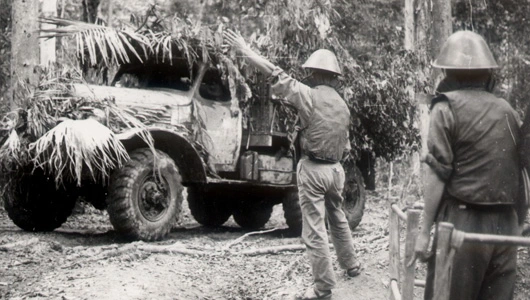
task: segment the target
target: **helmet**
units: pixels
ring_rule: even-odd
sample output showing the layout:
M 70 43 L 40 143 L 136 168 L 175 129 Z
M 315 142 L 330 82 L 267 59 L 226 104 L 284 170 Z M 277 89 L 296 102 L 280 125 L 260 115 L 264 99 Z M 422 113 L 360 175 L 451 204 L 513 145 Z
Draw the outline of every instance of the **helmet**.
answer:
M 496 62 L 488 46 L 483 38 L 479 35 L 470 31 L 459 31 L 452 34 L 442 46 L 440 53 L 434 62 L 432 67 L 447 69 L 490 69 L 499 67 Z
M 341 75 L 341 70 L 336 57 L 334 53 L 329 50 L 323 49 L 319 49 L 312 53 L 310 56 L 302 66 L 304 68 L 308 68 L 322 70 L 331 72 L 336 74 Z

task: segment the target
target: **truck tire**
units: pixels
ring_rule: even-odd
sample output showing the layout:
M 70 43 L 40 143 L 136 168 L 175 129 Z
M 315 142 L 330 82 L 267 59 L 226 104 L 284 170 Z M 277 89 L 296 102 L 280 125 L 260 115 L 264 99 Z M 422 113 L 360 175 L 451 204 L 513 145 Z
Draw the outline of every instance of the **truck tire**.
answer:
M 269 220 L 271 216 L 273 208 L 271 204 L 267 204 L 262 202 L 244 202 L 246 203 L 241 203 L 234 208 L 233 216 L 236 223 L 241 227 L 245 229 L 258 229 L 263 227 Z
M 348 164 L 344 166 L 345 172 L 345 182 L 343 194 L 344 201 L 342 207 L 348 221 L 350 229 L 353 231 L 360 223 L 363 217 L 366 198 L 366 194 L 362 175 L 357 166 Z
M 69 194 L 69 189 L 64 187 L 57 189 L 53 178 L 44 175 L 40 169 L 36 169 L 33 174 L 25 174 L 18 180 L 11 185 L 10 189 L 6 194 L 4 205 L 10 219 L 20 228 L 27 231 L 51 231 L 61 226 L 67 219 L 70 215 L 77 199 L 76 194 Z
M 297 190 L 293 191 L 290 191 L 283 196 L 282 203 L 283 208 L 284 212 L 284 217 L 289 228 L 290 233 L 294 236 L 300 236 L 302 231 L 302 217 L 301 208 L 299 203 L 298 194 Z
M 117 231 L 129 238 L 147 241 L 159 240 L 167 236 L 172 227 L 178 220 L 183 198 L 182 194 L 183 190 L 182 179 L 178 169 L 174 162 L 168 155 L 161 151 L 157 151 L 155 167 L 155 154 L 148 148 L 142 148 L 134 151 L 130 154 L 130 159 L 122 168 L 115 170 L 111 176 L 109 187 L 109 194 L 107 198 L 108 212 L 111 223 Z
M 192 186 L 188 187 L 188 204 L 192 215 L 196 221 L 202 225 L 210 227 L 216 227 L 222 225 L 228 220 L 232 213 L 231 206 L 228 201 L 222 201 L 227 198 L 218 198 L 221 196 L 227 197 L 220 191 L 207 190 L 204 186 L 199 185 L 197 186 Z
M 366 198 L 366 195 L 361 172 L 355 165 L 345 165 L 345 182 L 343 194 L 344 201 L 342 207 L 348 221 L 350 229 L 353 231 L 360 223 L 363 217 Z M 283 202 L 284 216 L 287 224 L 292 234 L 297 236 L 301 235 L 302 229 L 302 215 L 297 192 L 290 192 L 284 196 Z

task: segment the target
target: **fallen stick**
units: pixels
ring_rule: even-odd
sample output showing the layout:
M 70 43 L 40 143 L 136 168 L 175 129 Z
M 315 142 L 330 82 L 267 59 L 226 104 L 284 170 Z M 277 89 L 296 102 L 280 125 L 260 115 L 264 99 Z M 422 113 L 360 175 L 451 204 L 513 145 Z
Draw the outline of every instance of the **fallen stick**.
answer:
M 15 249 L 20 248 L 26 247 L 39 242 L 39 239 L 37 238 L 32 238 L 28 240 L 19 241 L 2 245 L 0 245 L 0 251 L 7 251 Z
M 226 250 L 235 245 L 239 243 L 249 236 L 254 235 L 269 233 L 280 229 L 278 228 L 275 227 L 275 228 L 267 230 L 259 231 L 249 232 L 234 240 L 226 245 L 223 249 Z
M 301 251 L 306 249 L 306 246 L 301 244 L 297 244 L 299 245 L 287 245 L 275 246 L 267 247 L 256 249 L 245 250 L 237 253 L 237 254 L 253 256 L 253 255 L 272 254 L 276 254 L 280 252 L 291 251 Z M 334 245 L 330 244 L 329 245 L 330 249 L 332 249 Z
M 140 250 L 152 253 L 171 254 L 179 254 L 197 256 L 218 255 L 218 253 L 211 251 L 197 250 L 189 249 L 184 247 L 171 245 L 167 246 L 153 245 L 139 245 L 137 250 Z

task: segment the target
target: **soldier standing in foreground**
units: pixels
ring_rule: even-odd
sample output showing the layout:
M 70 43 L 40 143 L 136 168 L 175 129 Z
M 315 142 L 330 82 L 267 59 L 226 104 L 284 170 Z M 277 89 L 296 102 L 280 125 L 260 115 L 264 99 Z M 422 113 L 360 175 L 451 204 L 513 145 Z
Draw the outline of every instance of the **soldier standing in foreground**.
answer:
M 445 77 L 437 87 L 437 96 L 432 100 L 427 156 L 425 160 L 428 166 L 425 178 L 425 206 L 423 214 L 423 222 L 415 248 L 415 255 L 424 260 L 428 259 L 428 269 L 425 299 L 432 299 L 435 257 L 427 252 L 430 239 L 430 229 L 434 222 L 451 222 L 457 230 L 474 233 L 519 235 L 517 208 L 520 168 L 517 147 L 520 141 L 519 116 L 509 104 L 491 93 L 493 87 L 492 70 L 498 67 L 484 39 L 479 35 L 469 31 L 460 31 L 451 35 L 444 44 L 433 66 L 444 70 Z M 455 254 L 451 280 L 450 300 L 494 299 L 499 300 L 512 299 L 515 280 L 517 247 L 511 246 L 465 243 Z
M 301 137 L 301 147 L 304 155 L 298 163 L 297 172 L 299 199 L 303 217 L 302 238 L 307 248 L 307 253 L 312 267 L 314 287 L 308 289 L 297 299 L 329 299 L 336 283 L 328 243 L 328 236 L 325 224 L 326 213 L 332 240 L 337 253 L 339 264 L 352 278 L 360 273 L 360 264 L 356 261 L 350 229 L 344 213 L 341 208 L 343 200 L 342 193 L 344 187 L 345 175 L 340 161 L 350 148 L 348 136 L 350 121 L 350 114 L 347 105 L 334 88 L 341 71 L 335 56 L 331 51 L 322 49 L 314 52 L 302 67 L 312 70 L 312 74 L 309 79 L 310 87 L 288 76 L 284 71 L 250 49 L 240 35 L 228 29 L 224 35 L 226 42 L 235 49 L 252 65 L 272 80 L 271 90 L 273 94 L 282 98 L 297 109 L 302 128 Z

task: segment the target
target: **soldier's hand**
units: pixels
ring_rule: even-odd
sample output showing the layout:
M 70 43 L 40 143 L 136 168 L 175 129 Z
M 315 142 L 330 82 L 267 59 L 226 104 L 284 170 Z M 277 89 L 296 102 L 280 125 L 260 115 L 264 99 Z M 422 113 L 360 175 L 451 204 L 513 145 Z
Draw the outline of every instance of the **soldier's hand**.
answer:
M 406 263 L 407 267 L 410 266 L 418 259 L 422 262 L 426 261 L 430 258 L 432 254 L 433 253 L 429 251 L 430 237 L 430 233 L 427 231 L 420 231 L 420 233 L 418 236 L 415 244 L 413 257 Z
M 238 50 L 246 48 L 247 46 L 246 42 L 240 34 L 233 31 L 229 29 L 228 29 L 223 32 L 224 42 L 226 44 Z

